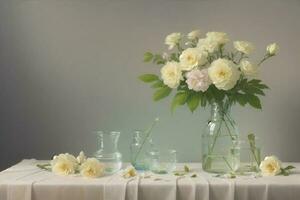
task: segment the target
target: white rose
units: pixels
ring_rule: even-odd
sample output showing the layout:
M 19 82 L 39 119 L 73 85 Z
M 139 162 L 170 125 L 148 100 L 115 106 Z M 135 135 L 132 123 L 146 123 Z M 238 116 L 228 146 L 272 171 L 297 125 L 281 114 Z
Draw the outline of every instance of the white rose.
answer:
M 103 164 L 99 162 L 96 158 L 88 158 L 80 167 L 80 174 L 85 177 L 92 178 L 94 178 L 102 176 L 104 173 L 104 169 L 105 169 Z
M 252 43 L 245 41 L 235 41 L 234 43 L 234 47 L 236 50 L 248 55 L 249 54 L 253 52 L 254 50 L 254 45 Z
M 211 83 L 211 82 L 209 78 L 207 69 L 201 69 L 203 70 L 195 69 L 186 74 L 187 79 L 186 82 L 190 90 L 198 91 L 202 91 L 202 92 L 206 91 L 209 87 Z
M 219 46 L 218 42 L 215 41 L 208 38 L 202 38 L 204 39 L 199 39 L 198 41 L 197 48 L 198 48 L 202 51 L 206 51 L 210 53 L 212 53 L 216 51 L 216 49 L 217 51 Z
M 261 170 L 263 176 L 274 176 L 280 173 L 281 171 L 281 162 L 277 157 L 273 156 L 267 156 L 269 157 L 265 157 L 265 159 L 261 162 L 260 166 L 260 170 Z
M 251 77 L 253 78 L 257 76 L 259 71 L 258 65 L 253 64 L 247 60 L 242 60 L 240 64 L 240 68 L 243 74 L 248 77 L 251 78 Z
M 273 44 L 269 44 L 266 49 L 267 53 L 270 55 L 276 55 L 277 54 L 279 50 L 279 46 L 275 43 L 271 43 Z
M 78 164 L 76 159 L 74 156 L 67 153 L 65 154 L 59 154 L 58 156 L 54 156 L 53 160 L 51 162 L 52 172 L 53 172 L 60 175 L 65 175 L 74 174 L 78 166 Z
M 81 164 L 82 164 L 84 161 L 85 163 L 86 157 L 83 151 L 81 151 L 77 157 L 78 158 L 76 158 L 78 163 Z
M 201 33 L 200 30 L 195 30 L 193 31 L 192 31 L 189 33 L 188 34 L 187 36 L 189 38 L 187 39 L 194 40 L 198 39 Z
M 168 35 L 165 39 L 165 44 L 169 46 L 169 50 L 173 49 L 179 42 L 181 38 L 181 33 L 172 33 Z
M 189 48 L 185 50 L 184 50 L 180 56 L 180 58 L 179 56 L 181 70 L 188 71 L 193 69 L 194 67 L 202 65 L 206 63 L 207 61 L 207 53 L 199 50 L 198 48 Z
M 122 173 L 122 176 L 125 178 L 135 177 L 137 174 L 137 172 L 134 167 L 130 166 L 125 169 L 124 170 Z
M 161 69 L 161 76 L 165 85 L 169 86 L 171 88 L 175 88 L 179 85 L 181 80 L 182 80 L 182 72 L 181 72 L 179 63 L 178 63 L 174 61 L 169 61 L 171 62 L 167 62 Z
M 223 59 L 219 58 L 211 63 L 211 65 L 208 69 L 208 73 L 210 78 L 215 86 L 219 89 L 225 90 L 229 90 L 233 88 L 240 77 L 240 72 L 239 72 L 237 67 L 232 61 L 225 59 Z
M 208 40 L 214 41 L 215 42 L 219 45 L 226 44 L 229 40 L 229 39 L 226 33 L 222 32 L 208 32 L 206 35 Z

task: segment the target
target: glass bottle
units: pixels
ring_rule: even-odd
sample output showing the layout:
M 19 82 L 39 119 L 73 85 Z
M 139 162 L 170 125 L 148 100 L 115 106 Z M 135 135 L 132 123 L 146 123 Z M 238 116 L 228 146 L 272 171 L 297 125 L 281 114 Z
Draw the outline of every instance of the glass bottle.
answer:
M 206 127 L 205 131 L 202 135 L 202 167 L 204 171 L 215 173 L 225 173 L 235 171 L 239 168 L 239 148 L 235 148 L 236 146 L 236 142 L 239 137 L 239 133 L 235 122 L 231 116 L 231 109 L 232 103 L 227 99 L 221 102 L 213 102 L 211 105 L 211 117 Z
M 105 165 L 105 173 L 108 174 L 112 174 L 120 170 L 122 166 L 122 156 L 120 152 L 118 150 L 118 142 L 120 134 L 120 132 L 114 131 L 109 132 L 101 131 L 97 131 L 96 134 L 97 134 L 98 142 L 98 147 L 99 149 L 94 155 L 99 161 Z
M 149 137 L 148 139 L 144 131 L 139 130 L 135 130 L 133 134 L 133 138 L 132 143 L 130 147 L 131 155 L 131 164 L 136 168 L 134 169 L 144 171 L 149 170 L 150 160 L 149 156 L 149 152 L 153 150 L 154 149 L 152 139 Z

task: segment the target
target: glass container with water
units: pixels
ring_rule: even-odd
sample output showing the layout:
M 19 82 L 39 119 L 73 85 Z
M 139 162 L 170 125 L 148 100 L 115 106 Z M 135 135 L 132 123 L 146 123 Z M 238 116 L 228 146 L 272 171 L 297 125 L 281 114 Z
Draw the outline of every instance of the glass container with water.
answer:
M 105 173 L 108 174 L 112 174 L 120 170 L 122 166 L 122 156 L 120 152 L 118 150 L 118 143 L 120 135 L 120 132 L 114 131 L 109 132 L 101 131 L 97 131 L 98 149 L 99 149 L 94 155 L 99 161 L 105 165 Z

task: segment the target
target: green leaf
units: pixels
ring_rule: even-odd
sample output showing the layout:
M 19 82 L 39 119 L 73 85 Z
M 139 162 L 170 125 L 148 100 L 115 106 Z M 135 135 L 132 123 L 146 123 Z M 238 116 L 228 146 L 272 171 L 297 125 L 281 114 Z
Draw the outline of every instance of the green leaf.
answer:
M 261 95 L 263 96 L 266 94 L 260 89 L 255 87 L 251 87 L 250 90 L 255 94 Z
M 199 93 L 195 93 L 193 94 L 188 98 L 187 103 L 189 108 L 191 112 L 195 112 L 194 111 L 198 106 L 200 101 L 200 97 Z
M 159 54 L 155 54 L 153 58 L 153 63 L 160 64 L 164 64 L 165 63 L 165 59 L 163 59 L 163 57 Z
M 138 77 L 140 78 L 138 79 L 142 80 L 142 81 L 147 83 L 155 81 L 159 79 L 160 78 L 156 75 L 152 74 L 145 74 Z
M 176 94 L 172 102 L 171 107 L 172 113 L 175 110 L 176 106 L 181 105 L 183 105 L 187 100 L 189 95 L 188 92 L 180 92 Z
M 143 61 L 146 62 L 150 62 L 153 58 L 153 54 L 151 52 L 147 52 L 144 54 L 144 58 Z
M 183 172 L 174 172 L 174 175 L 177 176 L 184 176 L 186 174 Z
M 159 89 L 154 93 L 153 98 L 154 99 L 152 100 L 157 101 L 161 99 L 166 97 L 171 93 L 172 89 L 168 87 L 164 87 Z
M 289 175 L 289 171 L 282 168 L 281 169 L 280 175 L 288 176 Z
M 174 53 L 173 52 L 170 56 L 170 59 L 174 61 L 179 62 L 178 54 Z
M 250 105 L 255 108 L 260 109 L 262 108 L 260 101 L 258 97 L 254 95 L 247 94 L 247 100 Z
M 196 178 L 197 176 L 197 174 L 193 174 L 192 176 L 191 174 L 191 178 Z
M 190 168 L 186 165 L 184 165 L 184 171 L 186 172 L 190 172 Z
M 290 170 L 296 168 L 294 166 L 290 165 L 286 167 L 285 166 L 284 170 Z
M 201 98 L 201 106 L 204 107 L 206 106 L 207 100 L 206 96 L 204 95 L 202 95 Z
M 256 87 L 260 89 L 269 89 L 269 87 L 267 85 L 263 84 L 257 84 Z
M 159 80 L 158 81 L 154 83 L 151 87 L 154 88 L 159 88 L 165 86 L 163 82 L 164 81 Z
M 254 84 L 258 84 L 262 81 L 258 79 L 253 79 L 251 80 L 247 83 Z
M 221 101 L 223 100 L 225 96 L 225 92 L 222 90 L 217 89 L 213 84 L 212 86 L 210 86 L 206 93 L 209 100 L 213 99 L 214 97 L 217 101 Z
M 236 95 L 236 99 L 238 103 L 242 106 L 246 106 L 245 105 L 247 102 L 246 96 L 242 94 L 237 93 L 239 94 Z

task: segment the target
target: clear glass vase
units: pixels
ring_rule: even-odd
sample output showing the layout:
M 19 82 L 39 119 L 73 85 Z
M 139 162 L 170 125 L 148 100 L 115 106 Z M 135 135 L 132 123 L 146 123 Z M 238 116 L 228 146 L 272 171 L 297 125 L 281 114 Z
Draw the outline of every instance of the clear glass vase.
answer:
M 225 100 L 221 102 L 213 102 L 211 105 L 211 117 L 202 136 L 202 166 L 203 170 L 213 173 L 225 173 L 235 171 L 239 168 L 239 148 L 236 147 L 236 142 L 238 141 L 239 135 L 237 127 L 235 122 L 231 116 L 231 107 L 232 103 L 228 100 Z
M 154 146 L 151 138 L 146 136 L 145 132 L 140 130 L 136 130 L 133 134 L 133 139 L 130 147 L 131 153 L 131 164 L 136 168 L 134 169 L 144 171 L 149 170 L 150 160 L 150 158 L 149 153 L 154 150 Z
M 255 173 L 259 172 L 259 166 L 261 162 L 261 149 L 260 142 L 256 137 L 251 144 L 249 141 L 239 141 L 237 147 L 240 148 L 240 165 L 238 171 L 243 174 L 248 174 Z
M 105 165 L 105 173 L 108 174 L 112 174 L 120 170 L 122 166 L 122 156 L 120 152 L 118 150 L 118 142 L 120 134 L 120 132 L 112 131 L 110 132 L 98 131 L 96 132 L 98 139 L 98 149 L 99 149 L 94 155 L 99 161 Z

